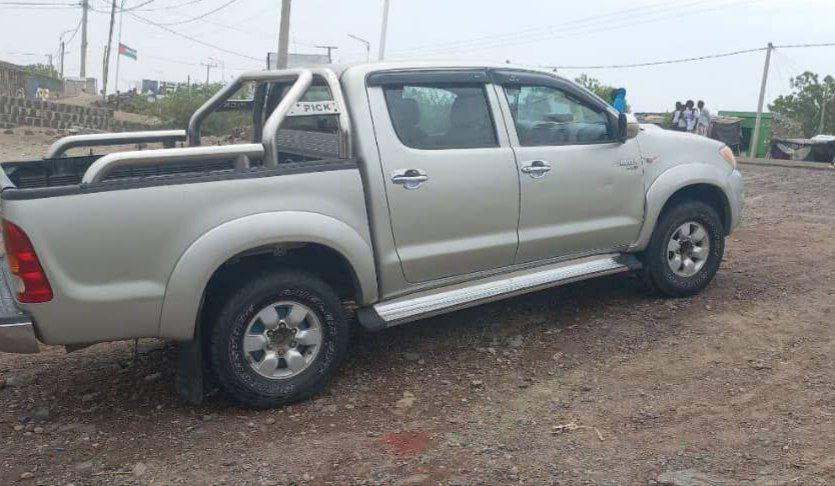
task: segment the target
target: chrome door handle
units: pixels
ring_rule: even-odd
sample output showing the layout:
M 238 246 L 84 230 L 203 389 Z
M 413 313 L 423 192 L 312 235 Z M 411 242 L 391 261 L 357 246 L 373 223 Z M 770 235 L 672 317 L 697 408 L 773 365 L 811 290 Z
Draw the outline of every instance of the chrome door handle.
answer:
M 410 190 L 419 188 L 423 183 L 429 181 L 429 176 L 423 171 L 419 169 L 406 169 L 404 170 L 399 170 L 392 173 L 391 180 L 393 183 L 403 185 L 405 189 L 409 189 Z
M 542 178 L 551 170 L 551 166 L 546 162 L 539 160 L 535 160 L 524 166 L 520 169 L 523 173 L 528 174 L 533 178 Z

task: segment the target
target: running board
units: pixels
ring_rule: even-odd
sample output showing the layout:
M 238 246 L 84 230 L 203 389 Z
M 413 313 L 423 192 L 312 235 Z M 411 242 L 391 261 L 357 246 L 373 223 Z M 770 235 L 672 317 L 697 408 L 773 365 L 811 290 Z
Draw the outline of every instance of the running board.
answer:
M 617 253 L 590 257 L 516 271 L 508 274 L 496 275 L 478 280 L 420 292 L 388 301 L 381 302 L 373 306 L 373 312 L 361 312 L 360 319 L 366 327 L 374 328 L 387 327 L 488 302 L 595 277 L 624 272 L 640 268 L 640 263 L 633 255 Z

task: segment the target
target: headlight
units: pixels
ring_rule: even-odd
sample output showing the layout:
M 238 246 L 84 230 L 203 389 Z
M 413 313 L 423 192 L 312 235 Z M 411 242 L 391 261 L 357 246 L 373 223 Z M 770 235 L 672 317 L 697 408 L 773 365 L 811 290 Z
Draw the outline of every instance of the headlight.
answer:
M 721 148 L 719 152 L 723 159 L 728 162 L 732 169 L 736 169 L 737 165 L 735 156 L 730 148 L 726 145 Z

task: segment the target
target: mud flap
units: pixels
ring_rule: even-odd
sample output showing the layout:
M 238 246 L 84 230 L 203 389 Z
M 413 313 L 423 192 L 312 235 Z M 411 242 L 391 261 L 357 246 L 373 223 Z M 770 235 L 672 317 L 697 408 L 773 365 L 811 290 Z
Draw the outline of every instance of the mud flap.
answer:
M 201 341 L 198 336 L 196 339 L 178 344 L 178 367 L 176 379 L 176 389 L 181 398 L 191 404 L 197 405 L 202 403 L 205 397 L 204 374 Z

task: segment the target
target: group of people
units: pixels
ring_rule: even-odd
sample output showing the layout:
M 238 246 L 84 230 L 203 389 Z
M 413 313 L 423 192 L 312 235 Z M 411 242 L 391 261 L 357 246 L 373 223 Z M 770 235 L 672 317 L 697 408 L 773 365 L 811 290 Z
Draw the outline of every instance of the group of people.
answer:
M 700 100 L 695 104 L 691 99 L 684 103 L 676 102 L 675 109 L 672 116 L 671 127 L 673 130 L 689 132 L 707 136 L 711 121 L 711 115 L 704 102 Z

